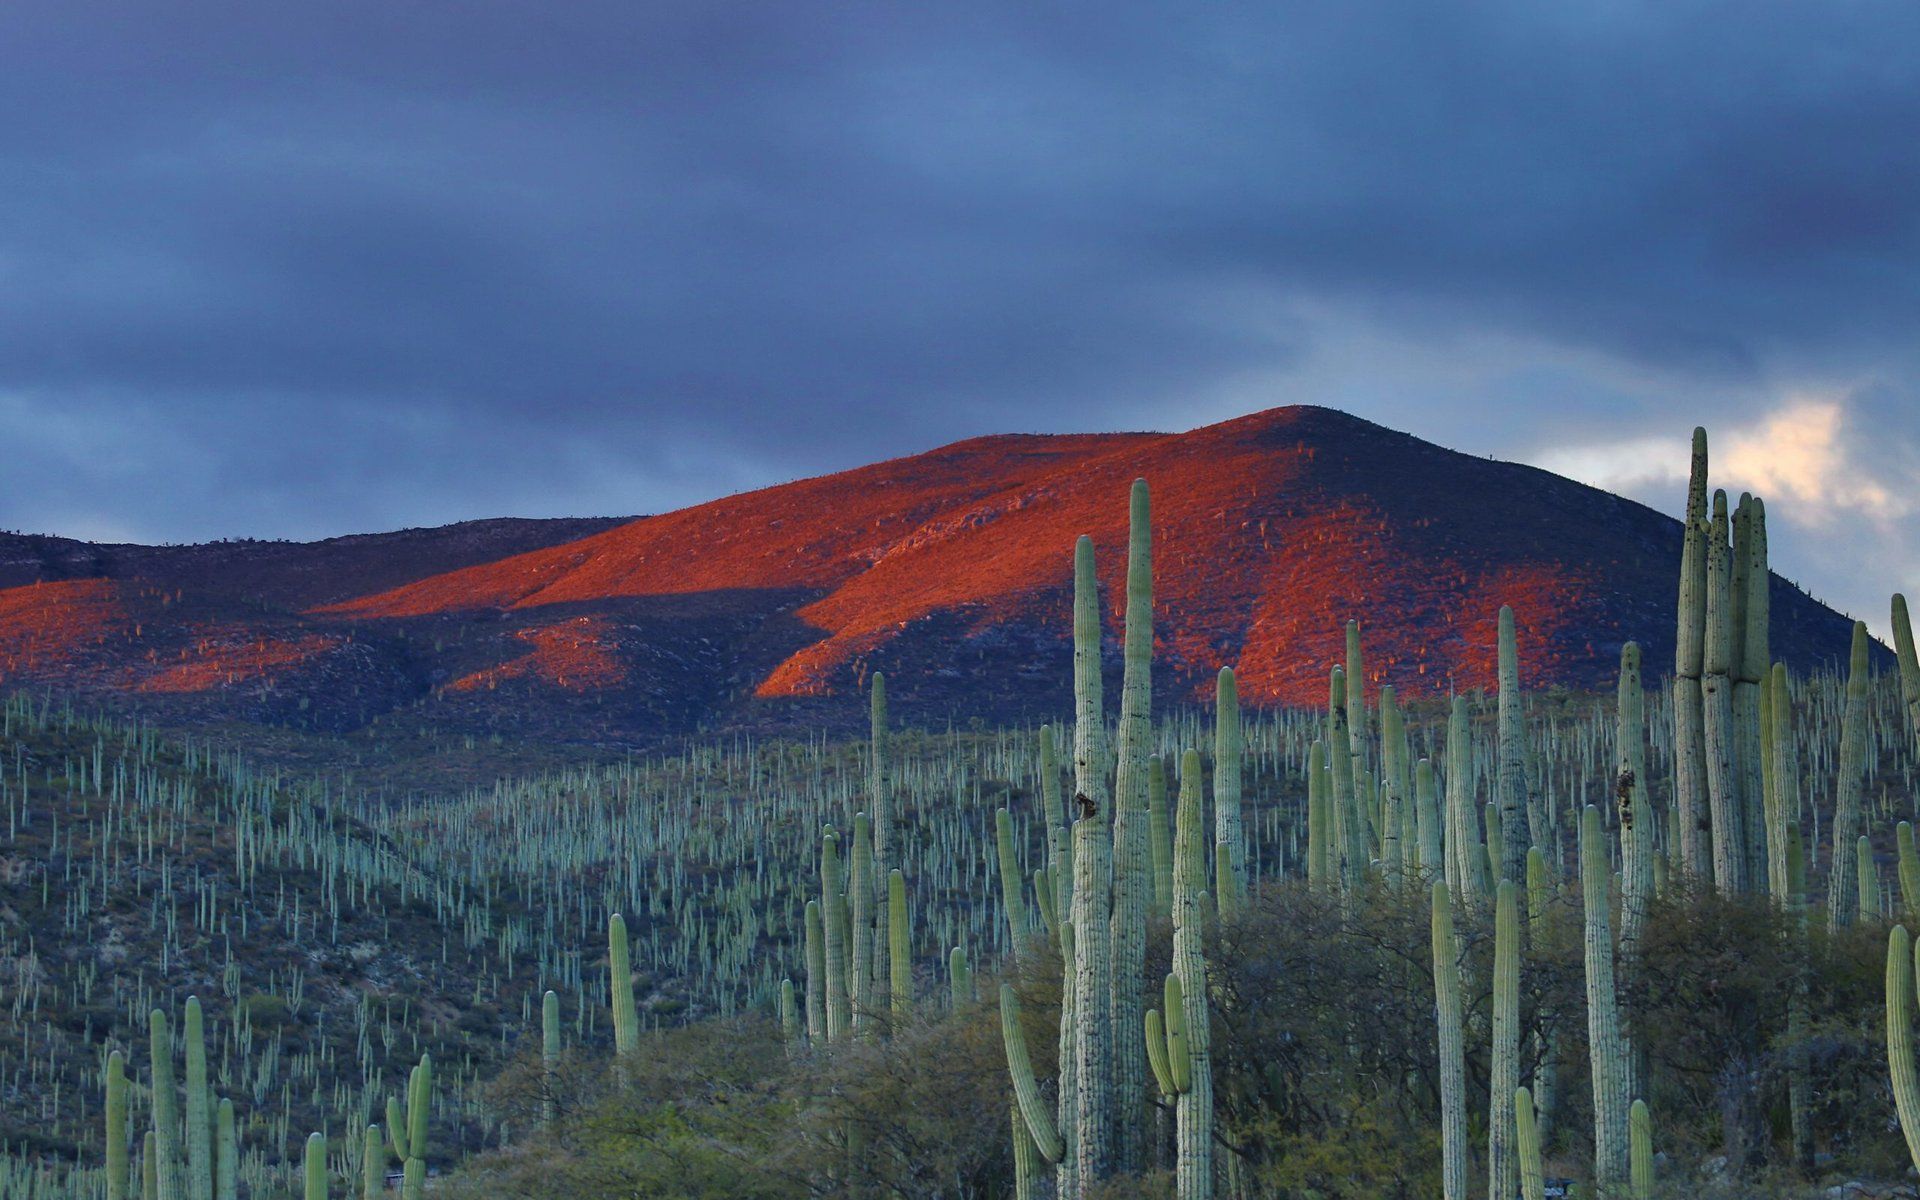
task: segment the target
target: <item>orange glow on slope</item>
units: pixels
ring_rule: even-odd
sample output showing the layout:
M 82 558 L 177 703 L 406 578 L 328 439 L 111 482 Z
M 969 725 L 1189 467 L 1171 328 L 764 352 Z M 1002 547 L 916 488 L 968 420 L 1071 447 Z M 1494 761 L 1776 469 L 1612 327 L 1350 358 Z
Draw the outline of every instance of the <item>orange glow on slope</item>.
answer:
M 530 651 L 499 666 L 466 675 L 447 685 L 446 691 L 463 692 L 494 689 L 501 682 L 517 679 L 538 680 L 569 691 L 587 691 L 624 684 L 628 673 L 622 662 L 603 645 L 611 639 L 612 623 L 600 617 L 580 617 L 556 624 L 520 630 L 515 636 L 533 646 Z

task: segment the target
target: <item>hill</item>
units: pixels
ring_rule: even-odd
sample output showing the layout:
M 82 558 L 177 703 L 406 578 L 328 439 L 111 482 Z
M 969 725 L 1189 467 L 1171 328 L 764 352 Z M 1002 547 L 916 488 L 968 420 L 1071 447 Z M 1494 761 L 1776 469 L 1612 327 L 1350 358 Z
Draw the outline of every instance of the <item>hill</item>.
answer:
M 1320 700 L 1348 618 L 1367 628 L 1368 679 L 1415 697 L 1492 684 L 1495 612 L 1503 602 L 1516 608 L 1526 686 L 1607 687 L 1622 640 L 1639 639 L 1655 672 L 1670 658 L 1680 524 L 1643 506 L 1534 468 L 1467 456 L 1329 409 L 1297 405 L 1178 434 L 999 435 L 632 521 L 494 522 L 322 542 L 137 548 L 15 537 L 1 549 L 0 684 L 56 687 L 179 721 L 245 721 L 342 734 L 397 722 L 459 733 L 639 745 L 700 729 L 857 724 L 864 680 L 876 668 L 889 673 L 896 710 L 921 719 L 988 717 L 998 722 L 1066 707 L 1069 557 L 1079 533 L 1095 539 L 1112 631 L 1119 625 L 1128 483 L 1142 476 L 1154 487 L 1160 703 L 1199 698 L 1220 665 L 1238 665 L 1243 698 L 1257 705 Z M 1849 623 L 1775 576 L 1773 637 L 1776 656 L 1804 669 L 1844 655 Z

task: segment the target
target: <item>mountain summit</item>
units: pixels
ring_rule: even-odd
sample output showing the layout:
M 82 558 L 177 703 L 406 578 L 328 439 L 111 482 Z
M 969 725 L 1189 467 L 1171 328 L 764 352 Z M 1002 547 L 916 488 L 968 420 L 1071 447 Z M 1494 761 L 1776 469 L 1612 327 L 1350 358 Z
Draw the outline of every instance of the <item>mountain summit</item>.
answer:
M 1221 665 L 1235 665 L 1248 703 L 1324 703 L 1328 667 L 1343 659 L 1344 622 L 1362 622 L 1370 689 L 1389 682 L 1410 698 L 1493 684 L 1496 611 L 1514 607 L 1526 686 L 1610 687 L 1623 640 L 1640 640 L 1653 677 L 1671 660 L 1680 524 L 1643 506 L 1537 469 L 1463 455 L 1330 409 L 1294 405 L 1180 434 L 1000 435 L 625 521 L 497 521 L 303 544 L 119 547 L 10 535 L 1 541 L 0 656 L 4 681 L 140 703 L 174 719 L 245 720 L 345 732 L 392 713 L 445 728 L 597 741 L 641 741 L 700 728 L 856 718 L 867 674 L 885 669 L 896 707 L 926 717 L 1057 715 L 1068 707 L 1070 551 L 1081 533 L 1094 538 L 1117 671 L 1128 486 L 1138 476 L 1153 489 L 1157 700 L 1200 700 Z M 1851 624 L 1776 575 L 1773 608 L 1775 653 L 1798 668 L 1844 656 Z

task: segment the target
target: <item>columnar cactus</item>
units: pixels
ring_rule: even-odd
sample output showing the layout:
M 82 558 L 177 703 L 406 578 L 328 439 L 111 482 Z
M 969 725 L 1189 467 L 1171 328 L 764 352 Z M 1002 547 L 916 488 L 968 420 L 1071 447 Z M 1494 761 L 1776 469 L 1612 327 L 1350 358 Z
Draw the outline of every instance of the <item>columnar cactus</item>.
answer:
M 1897 870 L 1906 919 L 1915 919 L 1920 913 L 1920 853 L 1916 853 L 1916 848 L 1913 830 L 1910 822 L 1902 821 L 1896 825 Z
M 1389 684 L 1380 688 L 1381 770 L 1383 804 L 1382 821 L 1382 860 L 1386 877 L 1397 884 L 1405 875 L 1409 862 L 1417 855 L 1416 820 L 1409 784 L 1408 746 L 1403 717 L 1398 707 L 1394 688 Z
M 1368 728 L 1364 695 L 1364 664 L 1360 622 L 1350 619 L 1345 625 L 1345 642 L 1346 658 L 1343 675 L 1345 691 L 1345 706 L 1352 752 L 1354 778 L 1359 779 L 1368 767 L 1366 751 Z
M 1654 1159 L 1650 1113 L 1644 1100 L 1637 1099 L 1631 1104 L 1629 1120 L 1630 1162 L 1630 1185 L 1632 1200 L 1652 1200 L 1654 1181 Z
M 1746 569 L 1739 613 L 1742 623 L 1734 698 L 1739 737 L 1736 747 L 1747 806 L 1743 819 L 1748 849 L 1747 876 L 1754 891 L 1769 886 L 1766 805 L 1766 772 L 1762 752 L 1761 700 L 1770 674 L 1770 576 L 1764 502 L 1757 496 L 1746 501 L 1744 564 Z
M 1331 786 L 1326 765 L 1326 750 L 1324 742 L 1316 741 L 1310 746 L 1308 762 L 1308 829 L 1307 876 L 1310 887 L 1318 891 L 1330 885 L 1333 865 L 1337 861 L 1330 852 L 1331 820 L 1329 796 Z
M 622 1058 L 630 1054 L 638 1047 L 638 1022 L 632 984 L 631 945 L 623 915 L 614 912 L 609 918 L 609 963 L 610 1001 L 614 1025 L 616 1054 Z
M 1625 992 L 1631 997 L 1639 969 L 1641 937 L 1653 891 L 1653 832 L 1655 821 L 1649 797 L 1640 647 L 1630 641 L 1622 647 L 1617 696 L 1615 789 L 1622 863 L 1621 913 L 1618 966 Z M 1628 1095 L 1640 1095 L 1644 1090 L 1643 1054 L 1630 1012 L 1625 1023 L 1628 1048 L 1622 1085 Z
M 426 1123 L 434 1094 L 434 1061 L 421 1053 L 419 1065 L 407 1074 L 407 1101 L 404 1106 L 393 1096 L 386 1097 L 386 1134 L 401 1167 L 400 1200 L 419 1200 L 426 1189 Z
M 1364 877 L 1367 863 L 1365 821 L 1357 796 L 1347 712 L 1348 699 L 1343 668 L 1335 667 L 1331 673 L 1329 719 L 1329 755 L 1332 783 L 1332 843 L 1330 857 L 1340 888 L 1347 893 L 1357 891 Z
M 1488 1163 L 1490 1200 L 1512 1200 L 1518 1176 L 1514 1149 L 1514 1094 L 1519 1085 L 1520 1016 L 1519 995 L 1520 927 L 1518 886 L 1510 880 L 1501 880 L 1497 886 L 1495 912 L 1495 949 L 1492 1004 L 1492 1053 L 1490 1073 L 1490 1106 L 1488 1130 Z
M 219 1104 L 216 1121 L 216 1200 L 238 1200 L 239 1149 L 234 1105 L 230 1098 L 222 1098 Z
M 1915 949 L 1904 925 L 1895 925 L 1889 932 L 1885 971 L 1886 1044 L 1891 1082 L 1899 1123 L 1915 1168 L 1920 1170 L 1920 1081 L 1916 1076 L 1911 1022 L 1915 1001 Z
M 1745 891 L 1747 843 L 1741 825 L 1745 810 L 1735 759 L 1737 736 L 1732 698 L 1734 645 L 1727 496 L 1724 491 L 1715 491 L 1707 549 L 1707 617 L 1702 688 L 1708 793 L 1712 824 L 1713 874 L 1716 887 L 1726 895 Z
M 1892 598 L 1892 629 L 1895 645 L 1902 700 L 1910 728 L 1916 741 L 1920 741 L 1920 656 L 1917 652 L 1906 599 L 1901 593 L 1895 593 Z
M 890 867 L 892 848 L 892 821 L 889 717 L 884 673 L 875 670 L 870 680 L 870 736 L 868 806 L 872 821 L 872 850 L 875 870 L 882 878 Z
M 189 1200 L 214 1200 L 214 1180 L 213 1113 L 209 1097 L 206 1046 L 202 1007 L 197 996 L 189 996 L 186 1001 L 183 1035 L 185 1045 L 186 1125 L 186 1193 Z
M 555 1117 L 555 1100 L 553 1094 L 562 1049 L 559 998 L 555 990 L 549 989 L 544 992 L 542 1000 L 542 1057 L 543 1085 L 542 1120 L 550 1123 Z M 798 1035 L 798 1015 L 783 1011 L 783 1020 L 789 1025 L 788 1036 L 792 1038 Z M 793 1008 L 792 984 L 786 980 L 783 994 L 786 1010 Z
M 855 814 L 849 855 L 850 865 L 846 888 L 850 937 L 850 957 L 848 983 L 849 1026 L 856 1035 L 865 1035 L 872 1013 L 873 1001 L 871 995 L 874 961 L 874 884 L 870 818 L 863 812 Z M 1015 895 L 1020 894 L 1016 879 Z
M 1534 1035 L 1537 1055 L 1533 1087 L 1530 1094 L 1540 1135 L 1544 1141 L 1550 1135 L 1558 1080 L 1558 1039 L 1553 1017 L 1550 1013 L 1542 1013 Z M 1545 856 L 1539 846 L 1529 847 L 1527 859 L 1527 923 L 1531 936 L 1538 936 L 1548 920 L 1554 891 Z
M 842 1040 L 850 1031 L 850 999 L 847 992 L 849 948 L 847 944 L 848 923 L 836 833 L 829 827 L 822 835 L 821 900 L 825 947 L 826 1038 L 829 1044 Z
M 1520 1189 L 1523 1200 L 1545 1200 L 1544 1175 L 1540 1132 L 1531 1095 L 1526 1087 L 1516 1089 L 1513 1100 Z
M 1793 714 L 1787 669 L 1784 664 L 1775 664 L 1770 673 L 1768 712 L 1770 735 L 1767 740 L 1770 755 L 1773 801 L 1768 835 L 1769 877 L 1775 896 L 1786 897 L 1792 887 L 1788 867 L 1790 845 L 1798 845 L 1801 798 L 1798 759 L 1792 723 Z M 1782 899 L 1788 908 L 1801 902 L 1804 897 Z
M 1502 856 L 1494 862 L 1498 879 L 1524 885 L 1526 846 L 1546 838 L 1545 811 L 1541 798 L 1529 797 L 1526 782 L 1526 752 L 1524 718 L 1524 697 L 1520 685 L 1514 615 L 1510 607 L 1502 606 L 1498 615 L 1497 800 L 1505 839 Z M 1512 1200 L 1510 1193 L 1500 1200 Z
M 889 976 L 891 1012 L 896 1023 L 905 1020 L 911 1013 L 913 998 L 911 959 L 911 916 L 902 872 L 897 867 L 888 874 L 888 943 L 890 958 Z
M 1443 1200 L 1466 1200 L 1468 1183 L 1464 1040 L 1459 962 L 1452 913 L 1451 891 L 1444 879 L 1433 884 L 1431 919 L 1440 1080 Z
M 1136 478 L 1131 487 L 1125 612 L 1123 685 L 1120 708 L 1114 796 L 1110 978 L 1115 1117 L 1112 1129 L 1116 1169 L 1135 1172 L 1145 1166 L 1148 1086 L 1142 1019 L 1146 929 L 1153 899 L 1149 820 L 1149 771 L 1147 762 L 1151 738 L 1151 663 L 1153 639 L 1150 496 L 1146 480 Z
M 1218 674 L 1216 689 L 1214 768 L 1215 842 L 1227 849 L 1231 877 L 1237 894 L 1243 894 L 1247 885 L 1246 846 L 1242 815 L 1242 763 L 1244 748 L 1236 675 L 1231 667 L 1223 667 Z
M 310 1134 L 305 1144 L 303 1168 L 304 1187 L 303 1192 L 304 1200 L 327 1200 L 328 1182 L 325 1157 L 326 1151 L 326 1140 L 323 1134 L 316 1132 Z
M 951 1007 L 957 1010 L 973 1002 L 975 991 L 971 968 L 964 946 L 956 945 L 950 949 L 948 956 L 949 994 Z
M 149 1015 L 151 1100 L 152 1119 L 155 1136 L 152 1156 L 155 1163 L 156 1184 L 155 1189 L 158 1200 L 180 1200 L 177 1141 L 179 1124 L 171 1032 L 166 1014 L 156 1007 Z
M 1002 1036 L 1017 1108 L 1039 1153 L 1048 1163 L 1059 1164 L 1066 1150 L 1053 1117 L 1041 1093 L 1034 1075 L 1024 1033 L 1020 1023 L 1020 1008 L 1017 995 L 1011 985 L 1003 982 L 999 992 Z
M 1861 799 L 1865 782 L 1869 736 L 1868 681 L 1868 635 L 1864 622 L 1855 622 L 1852 642 L 1836 780 L 1836 798 L 1832 830 L 1832 859 L 1829 870 L 1828 915 L 1830 926 L 1836 929 L 1853 924 L 1857 898 L 1856 840 L 1859 835 Z
M 1201 894 L 1206 884 L 1202 802 L 1202 766 L 1198 751 L 1187 750 L 1182 762 L 1176 839 L 1173 967 L 1181 988 L 1188 1088 L 1176 1100 L 1178 1152 L 1175 1162 L 1179 1200 L 1210 1200 L 1213 1188 L 1213 1099 L 1210 1054 L 1210 1022 L 1204 946 L 1205 909 Z
M 1114 1078 L 1112 1063 L 1112 1002 L 1110 964 L 1112 877 L 1110 827 L 1106 810 L 1104 731 L 1101 676 L 1101 633 L 1092 541 L 1083 536 L 1076 545 L 1074 582 L 1075 742 L 1076 818 L 1073 823 L 1073 892 L 1071 916 L 1077 947 L 1072 984 L 1075 1014 L 1073 1054 L 1077 1094 L 1071 1139 L 1077 1156 L 1076 1172 L 1083 1185 L 1106 1178 L 1113 1162 Z
M 995 811 L 995 841 L 1002 905 L 1009 927 L 1011 953 L 1016 962 L 1020 958 L 1028 928 L 1028 919 L 1025 905 L 1022 875 L 1016 853 L 1013 819 L 1009 810 L 1003 807 Z
M 814 1046 L 824 1044 L 826 1040 L 826 981 L 827 973 L 824 943 L 824 925 L 823 912 L 819 901 L 809 900 L 804 911 L 804 951 L 806 963 L 805 1001 L 807 1037 Z
M 1710 846 L 1703 834 L 1708 828 L 1708 785 L 1704 728 L 1703 681 L 1707 615 L 1708 457 L 1707 434 L 1703 427 L 1693 431 L 1692 455 L 1680 573 L 1674 687 L 1675 798 L 1681 842 L 1676 849 L 1682 874 L 1705 879 L 1710 871 Z
M 1171 816 L 1168 806 L 1166 769 L 1164 759 L 1156 755 L 1149 759 L 1149 818 L 1150 850 L 1154 880 L 1155 912 L 1162 917 L 1170 917 L 1173 899 L 1172 876 L 1172 839 Z
M 387 1161 L 387 1148 L 378 1124 L 370 1124 L 364 1133 L 361 1164 L 362 1176 L 362 1200 L 379 1200 L 385 1189 L 385 1172 Z
M 1013 1151 L 1015 1191 L 1015 1200 L 1038 1200 L 1044 1193 L 1043 1161 L 1018 1106 L 1017 1097 L 1010 1108 L 1010 1129 Z
M 1870 839 L 1863 834 L 1857 841 L 1856 865 L 1857 869 L 1857 896 L 1860 913 L 1870 918 L 1879 916 L 1881 910 L 1880 891 L 1877 868 L 1874 858 Z
M 1626 1133 L 1627 1101 L 1622 1087 L 1625 1053 L 1616 1002 L 1613 946 L 1609 905 L 1610 867 L 1603 825 L 1598 808 L 1588 805 L 1581 814 L 1580 853 L 1584 917 L 1584 950 L 1595 1135 L 1595 1170 L 1602 1192 L 1616 1185 L 1625 1171 L 1627 1154 Z
M 1470 723 L 1466 697 L 1457 695 L 1453 698 L 1448 727 L 1448 764 L 1446 785 L 1447 817 L 1447 881 L 1454 892 L 1469 903 L 1478 896 L 1480 837 L 1475 813 Z
M 128 1086 L 125 1070 L 125 1057 L 118 1049 L 109 1054 L 106 1073 L 105 1122 L 106 1143 L 105 1148 L 105 1188 L 107 1200 L 128 1200 L 129 1169 Z
M 1414 768 L 1414 792 L 1419 853 L 1419 866 L 1425 877 L 1446 878 L 1445 827 L 1440 815 L 1435 774 L 1431 760 L 1422 757 Z

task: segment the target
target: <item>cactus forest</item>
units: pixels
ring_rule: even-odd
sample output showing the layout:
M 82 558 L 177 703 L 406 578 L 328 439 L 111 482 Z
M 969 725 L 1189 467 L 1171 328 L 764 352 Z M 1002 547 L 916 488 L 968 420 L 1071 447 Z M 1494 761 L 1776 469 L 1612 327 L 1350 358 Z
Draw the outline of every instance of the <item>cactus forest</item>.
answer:
M 1368 671 L 1368 613 L 1353 611 L 1320 708 L 1242 708 L 1231 667 L 1207 704 L 1155 702 L 1152 479 L 1132 484 L 1124 597 L 1101 597 L 1091 539 L 1057 548 L 1072 585 L 1072 708 L 1044 724 L 915 730 L 889 716 L 885 677 L 871 674 L 867 738 L 694 738 L 678 749 L 393 803 L 338 777 L 264 766 L 217 738 L 96 715 L 52 693 L 13 695 L 0 720 L 0 1197 L 11 1200 L 447 1197 L 1438 1198 L 1909 1195 L 1920 1148 L 1915 999 L 1920 671 L 1904 600 L 1892 597 L 1893 655 L 1855 623 L 1850 660 L 1793 673 L 1770 653 L 1767 508 L 1711 489 L 1706 433 L 1696 430 L 1677 580 L 1672 664 L 1619 644 L 1614 692 L 1523 691 L 1526 613 L 1498 611 L 1495 689 L 1404 699 Z

